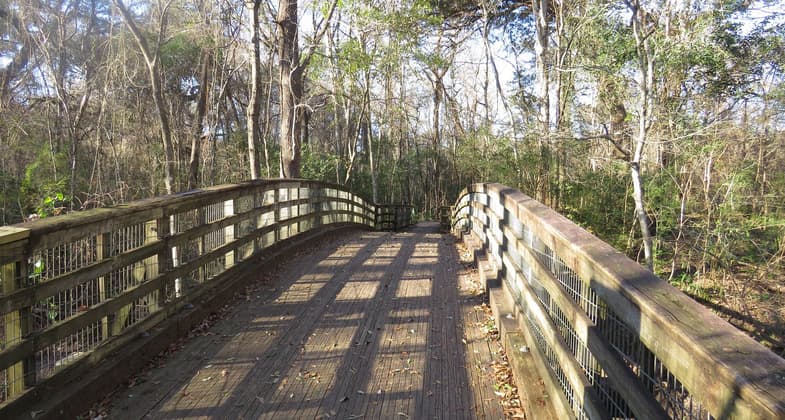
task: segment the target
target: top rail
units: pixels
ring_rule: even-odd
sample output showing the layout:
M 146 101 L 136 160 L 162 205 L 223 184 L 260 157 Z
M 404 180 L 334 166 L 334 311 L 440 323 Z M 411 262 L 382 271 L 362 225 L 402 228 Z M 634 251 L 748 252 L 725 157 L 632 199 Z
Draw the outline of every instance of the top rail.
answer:
M 18 397 L 60 376 L 73 366 L 97 363 L 101 352 L 105 353 L 173 314 L 189 302 L 206 294 L 216 284 L 237 276 L 240 264 L 280 241 L 321 226 L 345 223 L 375 227 L 376 205 L 338 185 L 307 180 L 288 179 L 253 181 L 207 188 L 134 202 L 110 208 L 96 209 L 0 228 L 0 411 Z
M 516 190 L 499 184 L 475 184 L 463 191 L 456 202 L 453 223 L 454 230 L 468 232 L 481 240 L 489 256 L 501 273 L 503 286 L 516 303 L 519 324 L 539 356 L 558 397 L 554 402 L 562 412 L 580 418 L 785 418 L 785 361 L 647 270 L 559 214 Z

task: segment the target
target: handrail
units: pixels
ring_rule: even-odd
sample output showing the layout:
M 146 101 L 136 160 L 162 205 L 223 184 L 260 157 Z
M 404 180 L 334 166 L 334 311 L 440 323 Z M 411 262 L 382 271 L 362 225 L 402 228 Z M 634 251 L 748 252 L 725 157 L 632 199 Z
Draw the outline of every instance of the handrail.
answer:
M 474 184 L 459 195 L 453 215 L 453 230 L 476 237 L 501 276 L 503 289 L 516 304 L 514 318 L 541 362 L 541 376 L 548 376 L 559 412 L 570 413 L 578 418 L 785 418 L 785 361 L 647 270 L 559 214 L 516 190 L 499 184 Z
M 242 261 L 248 260 L 280 241 L 321 226 L 347 224 L 375 227 L 377 206 L 336 184 L 296 179 L 254 181 L 213 187 L 134 202 L 114 207 L 91 210 L 0 228 L 0 397 L 0 410 L 18 397 L 48 382 L 73 366 L 89 360 L 93 363 L 104 354 L 176 312 L 204 294 L 214 285 L 232 277 Z
M 413 224 L 413 216 L 414 208 L 412 205 L 402 204 L 376 204 L 375 224 L 378 230 L 390 230 L 397 231 L 406 228 Z

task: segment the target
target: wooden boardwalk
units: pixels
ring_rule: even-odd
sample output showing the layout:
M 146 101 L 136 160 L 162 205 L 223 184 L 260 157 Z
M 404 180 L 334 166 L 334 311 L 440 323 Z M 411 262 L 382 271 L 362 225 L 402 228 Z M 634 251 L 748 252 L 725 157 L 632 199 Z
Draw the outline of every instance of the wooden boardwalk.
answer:
M 504 417 L 500 401 L 494 392 L 491 364 L 498 356 L 498 342 L 489 339 L 484 328 L 489 318 L 482 306 L 476 275 L 461 265 L 454 238 L 437 233 L 437 224 L 422 224 L 406 232 L 392 233 L 360 231 L 327 239 L 270 269 L 260 270 L 260 280 L 228 308 L 221 318 L 142 374 L 130 386 L 117 391 L 109 402 L 110 418 L 277 418 L 401 419 L 464 418 L 496 419 Z

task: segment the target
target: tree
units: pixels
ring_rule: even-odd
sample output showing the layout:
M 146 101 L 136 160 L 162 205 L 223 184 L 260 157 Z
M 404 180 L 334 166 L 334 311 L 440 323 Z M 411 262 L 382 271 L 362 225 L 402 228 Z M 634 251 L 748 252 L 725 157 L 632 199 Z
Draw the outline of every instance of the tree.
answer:
M 646 211 L 644 190 L 641 178 L 641 162 L 646 144 L 652 116 L 652 97 L 654 85 L 654 56 L 650 39 L 656 30 L 656 22 L 652 21 L 651 16 L 642 6 L 640 0 L 624 0 L 632 15 L 631 22 L 635 43 L 639 76 L 638 85 L 639 94 L 638 101 L 638 127 L 635 139 L 635 146 L 629 163 L 634 192 L 635 210 L 638 219 L 644 247 L 646 265 L 651 271 L 654 267 L 652 237 L 649 227 L 650 221 Z
M 251 44 L 252 48 L 250 84 L 249 91 L 249 100 L 247 108 L 246 124 L 248 148 L 248 154 L 251 179 L 259 179 L 260 166 L 258 160 L 258 150 L 260 143 L 260 134 L 259 123 L 261 102 L 260 87 L 261 82 L 260 77 L 261 68 L 260 51 L 259 17 L 261 5 L 261 0 L 254 0 L 246 3 L 250 11 L 249 18 L 249 24 L 251 28 Z
M 160 131 L 164 152 L 164 182 L 167 195 L 175 192 L 175 154 L 167 110 L 164 102 L 162 78 L 160 71 L 160 49 L 166 36 L 168 13 L 172 0 L 160 0 L 155 3 L 159 18 L 155 45 L 150 46 L 148 40 L 136 24 L 134 16 L 121 0 L 112 0 L 120 11 L 126 24 L 134 38 L 147 66 L 150 85 L 160 124 Z
M 315 35 L 305 53 L 301 58 L 298 37 L 298 11 L 297 0 L 280 0 L 277 17 L 278 33 L 279 79 L 280 112 L 279 123 L 279 132 L 281 148 L 280 159 L 280 176 L 284 178 L 296 178 L 300 176 L 301 153 L 301 137 L 303 126 L 303 107 L 302 100 L 305 88 L 305 76 L 306 70 L 327 28 L 338 3 L 338 0 L 333 0 L 328 7 L 326 15 L 315 25 Z

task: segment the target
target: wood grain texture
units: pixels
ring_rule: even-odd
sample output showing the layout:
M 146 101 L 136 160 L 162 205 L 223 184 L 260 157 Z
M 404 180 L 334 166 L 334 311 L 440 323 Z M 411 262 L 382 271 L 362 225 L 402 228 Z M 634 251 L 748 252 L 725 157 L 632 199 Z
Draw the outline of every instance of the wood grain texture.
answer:
M 511 267 L 509 252 L 520 251 L 518 242 L 533 236 L 550 249 L 580 278 L 589 284 L 597 295 L 686 388 L 692 396 L 718 418 L 785 418 L 785 361 L 667 283 L 556 212 L 514 189 L 498 184 L 474 184 L 460 194 L 454 213 L 454 226 L 459 229 L 471 226 L 488 250 L 490 259 L 500 266 Z M 560 292 L 550 287 L 551 292 Z
M 275 276 L 261 280 L 248 290 L 247 299 L 234 307 L 207 333 L 192 340 L 161 366 L 145 373 L 137 386 L 120 390 L 112 400 L 111 418 L 385 418 L 400 419 L 465 418 L 496 419 L 505 416 L 493 390 L 493 378 L 487 369 L 497 355 L 478 326 L 487 316 L 477 311 L 478 299 L 463 286 L 470 274 L 459 264 L 453 238 L 438 233 L 439 225 L 435 223 L 399 233 L 363 232 L 322 244 L 310 252 L 274 269 Z

